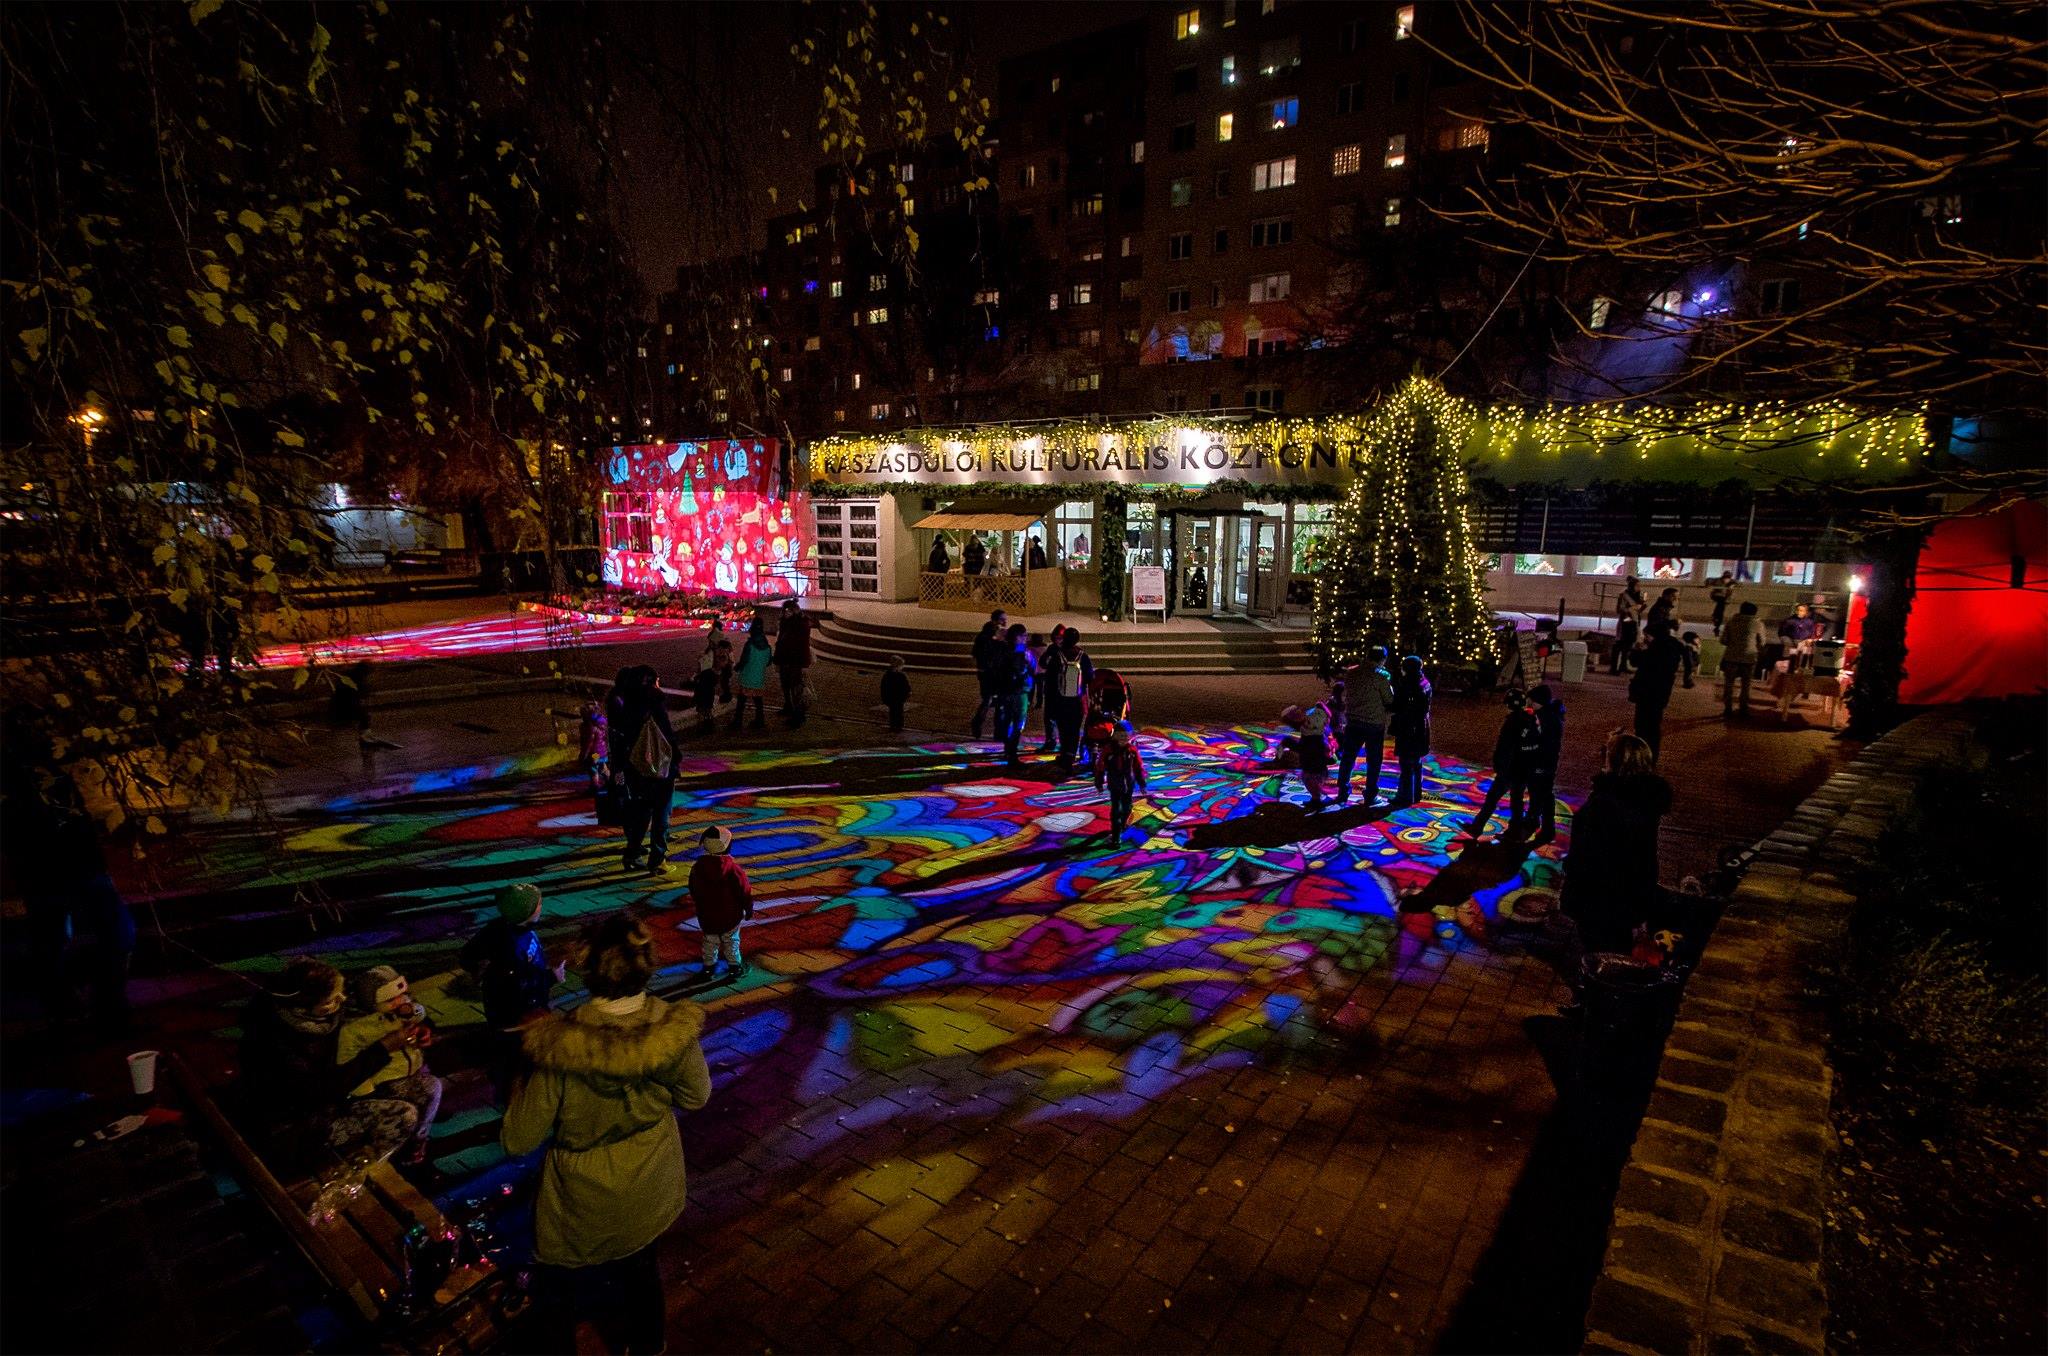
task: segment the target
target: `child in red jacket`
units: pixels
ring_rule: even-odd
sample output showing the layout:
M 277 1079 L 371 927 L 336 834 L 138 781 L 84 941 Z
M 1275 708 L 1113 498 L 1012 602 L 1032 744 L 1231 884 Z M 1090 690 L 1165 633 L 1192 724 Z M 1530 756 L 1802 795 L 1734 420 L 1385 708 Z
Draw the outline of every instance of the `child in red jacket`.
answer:
M 722 959 L 731 966 L 733 977 L 743 976 L 748 970 L 740 951 L 739 928 L 742 921 L 752 917 L 753 909 L 750 886 L 746 873 L 729 855 L 733 837 L 724 827 L 707 828 L 700 840 L 701 855 L 691 868 L 688 890 L 698 916 L 703 942 L 703 969 L 708 977 Z

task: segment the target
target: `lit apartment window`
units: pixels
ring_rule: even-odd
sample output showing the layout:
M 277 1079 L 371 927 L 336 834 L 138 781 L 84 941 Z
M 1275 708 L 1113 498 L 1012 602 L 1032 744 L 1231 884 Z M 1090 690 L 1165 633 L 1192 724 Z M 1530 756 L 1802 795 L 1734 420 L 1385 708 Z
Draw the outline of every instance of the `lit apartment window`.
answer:
M 1223 0 L 1222 18 L 1221 22 L 1223 27 L 1229 27 L 1234 25 L 1236 21 L 1236 8 L 1237 0 Z
M 1187 287 L 1174 287 L 1167 291 L 1167 309 L 1169 313 L 1183 313 L 1191 310 L 1191 290 Z
M 1415 28 L 1416 5 L 1410 4 L 1401 6 L 1395 12 L 1395 40 L 1404 40 L 1413 36 Z
M 914 216 L 916 212 L 917 201 L 913 198 L 903 198 L 902 214 L 907 218 Z
M 1261 0 L 1260 12 L 1262 16 L 1273 14 L 1277 7 L 1278 0 Z
M 1608 323 L 1613 299 L 1603 296 L 1594 298 L 1590 307 L 1588 327 L 1595 330 L 1604 329 Z
M 1120 244 L 1119 257 L 1130 258 L 1135 246 L 1135 240 L 1133 236 L 1127 234 L 1120 237 Z
M 1048 294 L 1048 309 L 1052 311 L 1057 311 L 1060 307 L 1060 294 L 1057 292 L 1052 292 Z
M 807 336 L 804 343 L 804 351 L 809 352 L 815 352 L 820 350 L 820 336 Z
M 1175 178 L 1170 185 L 1170 205 L 1174 207 L 1183 207 L 1191 204 L 1193 193 L 1193 181 L 1190 177 Z
M 829 283 L 828 291 L 831 298 L 840 298 L 843 294 L 843 282 L 839 280 L 834 280 Z
M 1196 142 L 1196 124 L 1192 122 L 1177 125 L 1171 129 L 1169 147 L 1170 151 L 1178 153 L 1192 150 Z
M 1101 342 L 1101 330 L 1097 328 L 1089 328 L 1077 332 L 1075 339 L 1076 345 L 1082 347 L 1099 347 Z
M 901 181 L 908 183 L 914 181 L 916 167 L 914 163 L 906 163 L 900 166 L 899 175 Z
M 1076 257 L 1080 262 L 1099 262 L 1104 256 L 1104 250 L 1103 243 L 1099 240 L 1085 243 Z
M 1660 292 L 1652 297 L 1649 309 L 1654 313 L 1675 317 L 1681 313 L 1684 295 L 1681 290 L 1673 289 Z
M 1388 228 L 1397 227 L 1402 221 L 1402 199 L 1398 197 L 1386 198 L 1383 219 L 1383 226 Z
M 1137 327 L 1127 327 L 1122 332 L 1120 337 L 1123 343 L 1135 346 L 1141 342 L 1141 333 Z
M 1216 123 L 1216 139 L 1218 143 L 1231 141 L 1234 133 L 1234 113 L 1224 113 L 1218 116 Z
M 1298 121 L 1299 100 L 1295 96 L 1272 101 L 1268 106 L 1268 121 L 1271 130 L 1280 130 L 1295 126 Z
M 784 383 L 788 383 L 793 381 L 793 368 L 784 366 L 778 369 L 778 380 Z
M 1102 194 L 1094 194 L 1077 199 L 1074 205 L 1075 214 L 1083 216 L 1095 216 L 1102 214 L 1104 203 Z
M 1072 305 L 1082 305 L 1093 304 L 1093 285 L 1091 281 L 1077 281 L 1070 285 L 1069 299 Z
M 1255 221 L 1252 226 L 1251 244 L 1256 248 L 1268 247 L 1292 243 L 1294 222 L 1292 217 L 1279 217 Z
M 1438 135 L 1438 148 L 1447 151 L 1475 149 L 1485 149 L 1489 143 L 1489 133 L 1486 124 L 1474 122 L 1462 122 L 1442 129 Z
M 863 388 L 863 374 L 856 372 L 851 375 L 850 380 L 851 389 L 857 391 Z
M 889 317 L 889 310 L 885 307 L 877 307 L 866 310 L 866 322 L 871 325 L 888 323 Z
M 846 418 L 845 408 L 840 408 L 835 408 L 833 412 L 833 419 L 835 423 L 844 423 Z
M 1168 257 L 1170 261 L 1186 260 L 1192 256 L 1192 233 L 1183 232 L 1173 234 L 1168 237 Z
M 1383 166 L 1388 169 L 1397 169 L 1405 165 L 1406 155 L 1406 135 L 1397 133 L 1388 137 L 1383 160 Z
M 1025 165 L 1019 169 L 1019 186 L 1025 188 L 1035 187 L 1037 180 L 1037 167 L 1033 165 Z
M 664 335 L 673 335 L 673 323 L 666 323 L 664 326 Z
M 1292 186 L 1296 179 L 1296 158 L 1291 156 L 1259 163 L 1253 167 L 1253 190 L 1257 192 Z
M 1250 279 L 1248 301 L 1255 303 L 1289 299 L 1291 292 L 1291 274 L 1282 272 L 1255 276 Z
M 1245 391 L 1244 405 L 1272 413 L 1282 408 L 1282 389 L 1274 386 L 1259 387 L 1249 388 Z
M 1000 289 L 983 289 L 975 293 L 974 298 L 975 304 L 986 305 L 1000 304 Z
M 871 420 L 882 420 L 889 417 L 891 411 L 890 402 L 883 401 L 872 403 L 869 408 L 869 413 Z
M 1133 164 L 1143 164 L 1145 157 L 1145 142 L 1141 139 L 1130 142 L 1129 151 L 1129 162 Z
M 1054 75 L 1050 78 L 1049 91 L 1056 94 L 1060 91 L 1062 83 L 1062 77 L 1058 75 Z
M 1069 378 L 1066 383 L 1066 389 L 1071 392 L 1099 391 L 1101 383 L 1101 375 L 1099 371 L 1079 375 Z
M 1175 17 L 1175 31 L 1177 40 L 1184 40 L 1200 34 L 1200 11 L 1198 7 L 1178 12 Z M 1412 23 L 1412 8 L 1410 14 Z
M 1234 54 L 1226 54 L 1221 59 L 1221 83 L 1226 86 L 1234 85 L 1237 81 L 1236 63 Z
M 1359 173 L 1362 165 L 1362 147 L 1356 143 L 1336 147 L 1332 153 L 1332 175 L 1338 177 Z
M 883 274 L 871 274 L 868 280 L 868 288 L 870 292 L 877 292 L 885 290 L 888 285 L 888 277 Z

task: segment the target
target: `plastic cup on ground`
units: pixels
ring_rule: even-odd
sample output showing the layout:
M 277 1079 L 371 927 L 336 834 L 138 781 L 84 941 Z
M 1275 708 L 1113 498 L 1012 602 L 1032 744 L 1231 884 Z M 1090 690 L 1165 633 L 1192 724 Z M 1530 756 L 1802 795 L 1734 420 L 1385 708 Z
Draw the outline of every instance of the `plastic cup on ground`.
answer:
M 127 1062 L 133 1090 L 136 1095 L 149 1095 L 154 1092 L 160 1051 L 144 1050 L 128 1055 Z

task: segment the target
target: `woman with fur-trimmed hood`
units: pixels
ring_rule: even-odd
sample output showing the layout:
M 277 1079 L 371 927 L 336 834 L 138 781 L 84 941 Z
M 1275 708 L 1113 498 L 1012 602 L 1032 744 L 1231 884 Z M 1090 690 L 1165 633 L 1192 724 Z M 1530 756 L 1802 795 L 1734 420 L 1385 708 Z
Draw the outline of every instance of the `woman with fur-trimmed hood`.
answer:
M 682 1140 L 673 1112 L 703 1107 L 711 1094 L 709 1073 L 699 1042 L 704 1012 L 694 1004 L 666 1002 L 645 992 L 657 967 L 651 938 L 643 923 L 615 914 L 585 927 L 574 964 L 592 995 L 589 1003 L 567 1012 L 548 1014 L 527 1026 L 523 1043 L 533 1070 L 515 1092 L 503 1123 L 502 1144 L 515 1157 L 547 1146 L 536 1211 L 537 1296 L 557 1350 L 573 1349 L 575 1324 L 584 1316 L 600 1322 L 612 1350 L 655 1351 L 664 1346 L 664 1306 L 655 1243 L 680 1215 L 686 1198 Z

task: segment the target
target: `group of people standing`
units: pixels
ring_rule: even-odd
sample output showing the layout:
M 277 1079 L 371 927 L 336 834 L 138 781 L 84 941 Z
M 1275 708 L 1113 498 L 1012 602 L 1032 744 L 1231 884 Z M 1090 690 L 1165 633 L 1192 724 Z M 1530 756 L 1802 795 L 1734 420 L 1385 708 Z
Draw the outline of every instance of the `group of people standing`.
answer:
M 1114 669 L 1098 669 L 1082 645 L 1079 628 L 1057 624 L 1047 638 L 1034 638 L 1022 623 L 1010 623 L 1004 610 L 995 609 L 974 640 L 972 652 L 980 696 L 970 724 L 970 738 L 981 739 L 984 723 L 992 718 L 994 734 L 1002 742 L 1005 765 L 1021 765 L 1020 745 L 1034 708 L 1042 713 L 1041 753 L 1052 756 L 1059 770 L 1070 771 L 1089 758 L 1095 747 L 1114 739 L 1117 724 L 1127 722 L 1130 714 L 1129 684 Z

